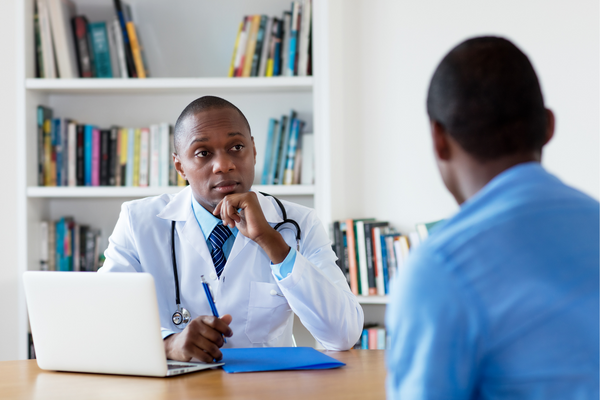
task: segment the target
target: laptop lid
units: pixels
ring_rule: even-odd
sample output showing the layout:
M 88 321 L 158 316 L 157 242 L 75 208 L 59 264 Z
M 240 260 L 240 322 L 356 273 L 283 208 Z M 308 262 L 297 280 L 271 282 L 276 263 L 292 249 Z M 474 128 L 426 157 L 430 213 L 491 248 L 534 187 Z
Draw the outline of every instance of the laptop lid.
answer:
M 37 361 L 40 368 L 50 370 L 153 376 L 167 376 L 167 364 L 162 337 L 154 281 L 151 275 L 146 273 L 118 273 L 104 274 L 84 272 L 37 272 L 29 271 L 24 273 L 24 285 L 33 339 L 36 349 Z

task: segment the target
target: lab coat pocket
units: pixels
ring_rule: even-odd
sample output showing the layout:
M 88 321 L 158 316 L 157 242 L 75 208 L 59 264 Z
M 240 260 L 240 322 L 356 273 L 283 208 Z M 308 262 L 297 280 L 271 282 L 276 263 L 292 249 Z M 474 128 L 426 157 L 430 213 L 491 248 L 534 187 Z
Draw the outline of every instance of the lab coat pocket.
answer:
M 246 335 L 252 343 L 264 343 L 269 342 L 279 337 L 284 332 L 291 315 L 292 311 L 286 299 L 277 284 L 265 282 L 251 282 L 251 287 L 247 321 L 246 328 Z

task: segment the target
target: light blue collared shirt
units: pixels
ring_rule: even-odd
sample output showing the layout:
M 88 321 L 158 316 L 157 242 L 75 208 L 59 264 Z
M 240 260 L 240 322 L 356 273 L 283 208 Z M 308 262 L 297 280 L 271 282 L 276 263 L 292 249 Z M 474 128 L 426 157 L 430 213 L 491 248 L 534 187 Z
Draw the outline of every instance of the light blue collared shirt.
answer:
M 524 399 L 528 400 L 599 399 L 599 205 L 597 201 L 565 185 L 534 162 L 517 165 L 501 173 L 464 204 L 455 216 L 435 229 L 427 240 L 409 256 L 407 263 L 398 273 L 392 285 L 391 296 L 386 315 L 386 323 L 391 344 L 386 356 L 388 370 L 387 387 L 388 399 Z

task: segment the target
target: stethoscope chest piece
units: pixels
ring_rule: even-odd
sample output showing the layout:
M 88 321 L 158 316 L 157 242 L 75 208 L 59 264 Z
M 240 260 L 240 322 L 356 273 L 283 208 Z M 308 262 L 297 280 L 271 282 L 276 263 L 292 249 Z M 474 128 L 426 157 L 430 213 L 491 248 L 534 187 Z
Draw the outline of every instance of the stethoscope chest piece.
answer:
M 172 316 L 172 320 L 175 325 L 180 329 L 184 329 L 186 325 L 190 322 L 191 318 L 191 316 L 188 310 L 184 308 L 183 308 L 178 305 L 177 310 Z

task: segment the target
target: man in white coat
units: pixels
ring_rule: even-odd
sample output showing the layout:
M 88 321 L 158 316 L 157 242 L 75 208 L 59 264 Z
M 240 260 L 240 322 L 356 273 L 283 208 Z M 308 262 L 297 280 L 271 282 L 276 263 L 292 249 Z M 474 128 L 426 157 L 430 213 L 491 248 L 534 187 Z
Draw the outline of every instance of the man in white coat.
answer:
M 283 212 L 273 198 L 251 191 L 257 154 L 248 122 L 241 111 L 227 100 L 206 95 L 190 103 L 177 120 L 174 131 L 175 149 L 172 160 L 177 171 L 190 185 L 175 195 L 163 195 L 124 203 L 105 255 L 107 259 L 99 272 L 149 272 L 155 279 L 165 349 L 168 359 L 187 361 L 194 359 L 208 362 L 222 358 L 221 347 L 292 346 L 293 313 L 325 348 L 332 350 L 347 350 L 357 342 L 363 327 L 363 312 L 336 263 L 327 233 L 312 209 L 281 200 L 289 218 L 296 221 L 302 233 L 297 251 L 296 230 L 289 222 L 275 231 L 274 226 L 283 221 Z M 178 274 L 181 306 L 191 313 L 191 323 L 175 325 L 173 315 L 177 308 L 174 263 Z M 203 277 L 210 283 L 221 318 L 214 317 L 201 284 Z

